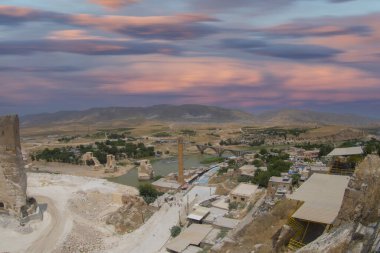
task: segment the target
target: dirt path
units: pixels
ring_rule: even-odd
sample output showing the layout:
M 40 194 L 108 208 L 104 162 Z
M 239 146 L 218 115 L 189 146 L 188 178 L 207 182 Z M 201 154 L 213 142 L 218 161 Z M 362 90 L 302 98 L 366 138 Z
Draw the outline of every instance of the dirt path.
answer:
M 58 210 L 55 205 L 53 200 L 47 197 L 37 196 L 38 203 L 43 204 L 47 204 L 47 209 L 46 211 L 50 217 L 51 221 L 47 229 L 46 228 L 39 238 L 39 239 L 34 242 L 32 246 L 27 249 L 26 252 L 34 253 L 38 253 L 51 252 L 56 247 L 63 235 L 65 230 L 65 219 L 63 219 L 62 214 Z

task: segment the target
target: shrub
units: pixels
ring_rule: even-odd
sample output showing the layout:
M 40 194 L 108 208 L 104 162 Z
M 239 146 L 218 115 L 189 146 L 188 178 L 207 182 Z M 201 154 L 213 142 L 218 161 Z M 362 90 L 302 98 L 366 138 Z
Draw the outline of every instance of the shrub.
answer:
M 238 208 L 239 204 L 236 202 L 230 202 L 229 205 L 229 210 L 234 210 Z
M 179 235 L 181 231 L 181 227 L 177 226 L 173 226 L 172 228 L 171 226 L 170 232 L 172 237 L 175 237 Z
M 139 187 L 138 186 L 140 196 L 142 196 L 146 203 L 149 204 L 154 202 L 160 194 L 154 187 L 153 185 L 149 183 L 144 183 L 146 184 L 140 184 Z

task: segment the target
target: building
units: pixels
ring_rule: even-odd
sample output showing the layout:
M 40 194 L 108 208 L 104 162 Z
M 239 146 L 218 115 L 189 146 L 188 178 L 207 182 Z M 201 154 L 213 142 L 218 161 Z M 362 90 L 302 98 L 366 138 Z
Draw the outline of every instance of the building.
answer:
M 360 147 L 351 147 L 347 148 L 336 148 L 326 156 L 330 159 L 330 174 L 341 175 L 346 175 L 350 176 L 354 174 L 355 168 L 357 164 L 363 157 L 364 152 L 362 148 Z
M 301 205 L 289 220 L 289 224 L 293 229 L 296 232 L 289 245 L 290 248 L 294 250 L 301 247 L 306 244 L 311 242 L 321 235 L 331 227 L 337 217 L 343 202 L 344 194 L 350 180 L 349 176 L 329 175 L 315 173 L 292 194 L 287 198 L 299 201 Z
M 253 165 L 243 165 L 243 166 L 239 168 L 239 171 L 241 175 L 246 176 L 253 177 L 257 168 Z
M 195 223 L 202 223 L 202 221 L 210 212 L 210 208 L 205 207 L 201 206 L 198 206 L 194 207 L 190 214 L 187 217 L 189 220 Z
M 327 157 L 345 156 L 359 155 L 363 155 L 364 153 L 363 149 L 360 147 L 350 147 L 346 148 L 336 148 L 327 155 Z
M 192 224 L 185 230 L 179 235 L 171 240 L 166 246 L 166 248 L 169 252 L 173 252 L 178 253 L 186 252 L 187 248 L 191 247 L 192 246 L 199 247 L 201 243 L 213 229 L 211 225 L 196 224 Z
M 269 181 L 268 184 L 267 190 L 267 194 L 272 197 L 282 197 L 286 194 L 291 192 L 292 190 L 292 182 L 293 184 L 292 178 L 287 175 L 286 176 L 276 177 L 277 176 L 272 176 Z
M 307 159 L 311 160 L 315 159 L 319 157 L 319 153 L 320 151 L 319 149 L 316 149 L 312 150 L 304 151 L 304 154 L 303 155 L 305 159 Z
M 232 190 L 229 195 L 230 202 L 246 203 L 250 201 L 255 195 L 258 188 L 258 186 L 257 185 L 242 183 L 240 183 L 237 187 Z
M 325 174 L 329 174 L 330 170 L 330 168 L 324 164 L 313 164 L 308 167 L 310 175 L 310 176 L 315 173 Z

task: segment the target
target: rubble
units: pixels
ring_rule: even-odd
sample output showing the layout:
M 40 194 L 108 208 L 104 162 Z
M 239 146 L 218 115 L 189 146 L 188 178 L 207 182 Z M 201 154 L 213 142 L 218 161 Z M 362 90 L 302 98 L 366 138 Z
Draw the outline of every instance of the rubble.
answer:
M 122 200 L 124 205 L 116 211 L 112 213 L 107 216 L 106 223 L 115 227 L 116 232 L 120 233 L 131 232 L 139 227 L 154 214 L 155 208 L 146 204 L 144 200 L 140 197 L 136 196 L 123 196 Z

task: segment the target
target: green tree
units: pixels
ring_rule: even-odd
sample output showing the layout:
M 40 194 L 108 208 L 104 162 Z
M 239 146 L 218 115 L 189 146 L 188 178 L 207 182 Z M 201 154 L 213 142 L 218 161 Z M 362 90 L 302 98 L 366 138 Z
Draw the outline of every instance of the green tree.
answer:
M 177 226 L 173 226 L 172 228 L 171 226 L 170 232 L 172 237 L 175 237 L 179 235 L 181 231 L 181 227 Z
M 263 149 L 260 149 L 260 153 L 261 155 L 265 155 L 269 153 L 268 152 L 265 148 L 261 148 Z
M 149 204 L 154 202 L 160 194 L 154 187 L 152 184 L 148 183 L 143 183 L 145 184 L 140 184 L 139 187 L 138 186 L 140 196 L 142 196 L 146 203 Z

